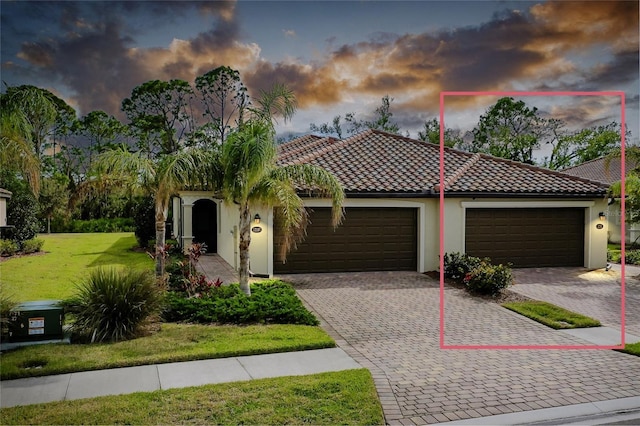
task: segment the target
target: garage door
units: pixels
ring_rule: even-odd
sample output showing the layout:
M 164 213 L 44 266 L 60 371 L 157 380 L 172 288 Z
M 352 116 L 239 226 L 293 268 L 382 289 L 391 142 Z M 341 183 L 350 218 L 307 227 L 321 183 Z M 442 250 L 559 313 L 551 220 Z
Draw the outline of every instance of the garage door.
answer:
M 557 209 L 466 209 L 466 254 L 479 257 L 490 257 L 494 263 L 512 263 L 514 267 L 579 266 L 584 265 L 584 209 L 561 208 Z
M 417 209 L 387 208 L 346 208 L 344 223 L 334 231 L 330 223 L 331 208 L 315 208 L 310 210 L 310 222 L 307 228 L 307 235 L 304 241 L 298 244 L 298 248 L 288 254 L 286 264 L 274 258 L 274 268 L 276 273 L 335 272 L 394 270 L 417 270 Z M 279 241 L 281 241 L 281 231 L 276 227 L 274 232 L 276 244 L 274 252 L 279 253 Z

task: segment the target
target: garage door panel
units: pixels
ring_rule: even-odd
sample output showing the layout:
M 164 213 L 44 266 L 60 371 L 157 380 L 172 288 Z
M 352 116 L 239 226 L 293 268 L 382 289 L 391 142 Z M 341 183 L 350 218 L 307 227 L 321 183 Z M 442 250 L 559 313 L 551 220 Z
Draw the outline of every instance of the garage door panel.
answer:
M 494 263 L 511 263 L 516 267 L 553 266 L 582 266 L 584 259 L 584 209 L 572 208 L 562 208 L 558 209 L 466 209 L 465 236 L 466 252 L 471 255 L 481 257 L 490 257 Z
M 330 224 L 331 213 L 329 208 L 310 209 L 310 222 L 307 228 L 307 235 L 304 241 L 298 244 L 298 249 L 290 252 L 284 265 L 276 260 L 274 264 L 275 273 L 358 271 L 393 270 L 417 270 L 417 209 L 391 208 L 346 208 L 344 221 L 335 231 Z M 275 229 L 276 253 L 278 253 L 281 234 L 277 227 Z

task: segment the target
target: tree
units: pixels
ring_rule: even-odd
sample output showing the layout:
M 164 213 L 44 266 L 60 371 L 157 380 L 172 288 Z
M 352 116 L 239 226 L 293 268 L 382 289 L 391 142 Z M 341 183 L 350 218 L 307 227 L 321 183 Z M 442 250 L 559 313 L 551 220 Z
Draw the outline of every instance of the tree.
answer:
M 582 163 L 605 156 L 615 151 L 620 147 L 620 125 L 614 121 L 606 125 L 595 126 L 588 128 L 555 136 L 557 143 L 546 166 L 553 169 L 561 169 Z M 627 138 L 631 135 L 627 130 Z
M 68 190 L 67 189 L 68 185 L 66 176 L 58 174 L 51 177 L 44 178 L 42 182 L 42 187 L 38 197 L 39 211 L 41 217 L 46 220 L 47 229 L 47 233 L 51 233 L 51 220 L 56 213 L 65 213 L 69 198 Z
M 94 152 L 98 154 L 102 152 L 106 149 L 110 149 L 121 143 L 125 142 L 128 131 L 128 127 L 123 124 L 113 116 L 109 115 L 103 111 L 98 110 L 89 113 L 80 119 L 74 127 L 74 133 L 86 139 L 89 143 L 88 150 L 89 166 L 92 161 L 92 155 Z
M 272 122 L 259 118 L 253 118 L 244 123 L 235 131 L 230 133 L 222 147 L 220 158 L 221 187 L 220 191 L 226 203 L 236 203 L 239 208 L 239 245 L 240 261 L 239 274 L 240 286 L 245 294 L 250 295 L 249 276 L 249 250 L 251 239 L 251 211 L 257 205 L 271 207 L 275 205 L 280 207 L 283 233 L 286 237 L 282 248 L 285 254 L 303 230 L 307 214 L 302 200 L 296 192 L 296 184 L 314 190 L 318 195 L 331 198 L 333 209 L 333 223 L 336 227 L 341 220 L 344 192 L 340 183 L 333 175 L 321 168 L 310 165 L 298 165 L 278 167 L 276 163 L 277 151 Z
M 471 145 L 472 152 L 484 152 L 499 157 L 530 164 L 534 164 L 533 151 L 539 147 L 541 136 L 543 132 L 543 121 L 538 117 L 537 108 L 530 108 L 522 101 L 516 101 L 510 97 L 503 97 L 494 105 L 488 109 L 486 113 L 480 117 L 478 124 L 473 131 L 474 139 Z
M 635 223 L 640 222 L 640 147 L 636 146 L 630 146 L 625 149 L 625 164 L 635 164 L 634 168 L 630 170 L 626 170 L 625 183 L 625 218 L 628 223 Z M 620 147 L 610 152 L 605 159 L 605 169 L 607 173 L 612 161 L 621 161 L 622 153 Z M 622 196 L 622 184 L 620 180 L 610 185 L 609 192 L 610 197 L 619 198 Z
M 122 103 L 122 109 L 131 123 L 132 128 L 136 130 L 138 134 L 139 149 L 147 152 L 149 156 L 167 154 L 175 152 L 179 149 L 179 143 L 185 135 L 195 129 L 191 112 L 191 101 L 193 97 L 193 91 L 190 85 L 186 81 L 174 79 L 169 81 L 152 80 L 134 88 L 131 97 L 125 99 Z
M 418 139 L 424 141 L 440 145 L 440 123 L 436 118 L 430 119 L 432 120 L 425 121 L 423 130 L 418 132 Z M 462 138 L 458 129 L 445 128 L 444 133 L 444 142 L 445 146 L 453 148 L 462 144 Z
M 145 151 L 132 152 L 123 147 L 102 152 L 97 158 L 92 173 L 92 177 L 80 185 L 78 194 L 83 197 L 93 192 L 104 192 L 114 187 L 128 187 L 131 191 L 140 190 L 154 198 L 156 243 L 155 252 L 156 267 L 155 272 L 158 277 L 163 276 L 165 271 L 165 260 L 163 254 L 165 243 L 165 225 L 170 197 L 180 189 L 193 185 L 205 187 L 204 177 L 214 175 L 204 168 L 217 163 L 217 159 L 210 157 L 215 154 L 195 148 L 184 148 L 178 151 L 150 159 Z
M 2 94 L 0 105 L 2 109 L 12 113 L 20 111 L 27 123 L 31 135 L 30 140 L 33 144 L 35 155 L 41 159 L 46 147 L 47 139 L 55 135 L 66 131 L 65 127 L 69 121 L 75 119 L 75 111 L 61 99 L 44 89 L 29 85 L 23 85 L 16 87 L 8 87 L 6 93 Z
M 14 173 L 18 173 L 28 182 L 32 192 L 38 195 L 40 184 L 40 161 L 33 149 L 31 142 L 31 129 L 30 124 L 24 115 L 20 110 L 11 110 L 3 108 L 0 112 L 0 170 L 4 172 L 0 174 L 0 186 L 4 187 L 9 176 Z
M 238 71 L 226 66 L 221 66 L 200 76 L 195 79 L 195 85 L 200 94 L 200 99 L 204 106 L 204 116 L 209 118 L 211 127 L 215 130 L 215 139 L 221 142 L 225 140 L 227 134 L 232 128 L 238 125 L 242 122 L 245 109 L 249 104 L 249 97 L 247 93 L 247 89 L 242 82 Z
M 341 115 L 334 116 L 331 124 L 325 123 L 318 125 L 314 123 L 310 123 L 310 131 L 320 133 L 326 135 L 334 135 L 341 139 L 345 133 L 350 135 L 354 135 L 365 129 L 372 129 L 381 130 L 396 134 L 400 133 L 399 125 L 392 121 L 391 103 L 394 101 L 386 94 L 381 100 L 381 105 L 375 109 L 373 120 L 364 120 L 356 118 L 356 113 L 346 113 L 343 123 Z

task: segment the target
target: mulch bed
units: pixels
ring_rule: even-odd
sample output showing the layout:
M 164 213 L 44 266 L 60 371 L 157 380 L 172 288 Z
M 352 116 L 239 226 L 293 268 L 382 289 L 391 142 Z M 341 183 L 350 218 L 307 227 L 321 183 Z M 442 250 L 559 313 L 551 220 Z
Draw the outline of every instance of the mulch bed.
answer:
M 20 258 L 25 257 L 40 256 L 47 254 L 49 252 L 44 251 L 40 251 L 38 252 L 27 254 L 16 254 L 12 256 L 3 257 L 5 256 L 0 257 L 0 263 L 11 259 Z

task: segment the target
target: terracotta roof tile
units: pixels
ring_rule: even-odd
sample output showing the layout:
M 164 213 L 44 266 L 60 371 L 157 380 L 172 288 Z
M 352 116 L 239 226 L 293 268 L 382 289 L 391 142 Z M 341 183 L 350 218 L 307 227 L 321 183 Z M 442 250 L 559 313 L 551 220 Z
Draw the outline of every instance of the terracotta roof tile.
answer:
M 438 145 L 380 131 L 368 130 L 344 140 L 329 138 L 299 138 L 286 144 L 280 152 L 279 161 L 281 165 L 306 163 L 318 165 L 332 172 L 340 181 L 348 193 L 385 193 L 434 194 L 438 191 L 440 149 Z M 447 193 L 507 194 L 602 195 L 606 192 L 606 185 L 548 170 L 482 154 L 476 154 L 445 148 L 445 180 Z
M 621 159 L 615 159 L 611 160 L 608 167 L 606 165 L 606 160 L 605 156 L 600 158 L 588 161 L 579 165 L 568 168 L 562 171 L 563 173 L 592 180 L 611 184 L 621 179 Z M 628 175 L 629 171 L 637 166 L 637 162 L 630 160 L 625 160 L 625 171 Z

